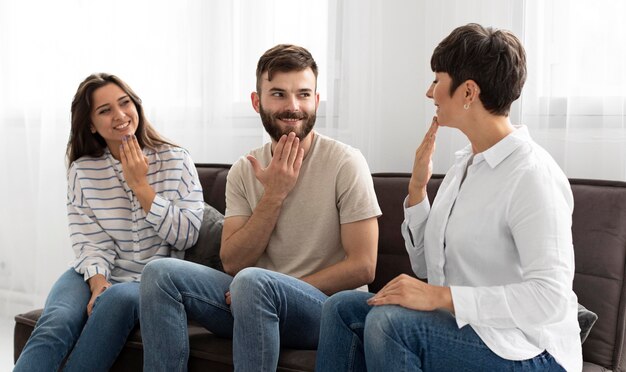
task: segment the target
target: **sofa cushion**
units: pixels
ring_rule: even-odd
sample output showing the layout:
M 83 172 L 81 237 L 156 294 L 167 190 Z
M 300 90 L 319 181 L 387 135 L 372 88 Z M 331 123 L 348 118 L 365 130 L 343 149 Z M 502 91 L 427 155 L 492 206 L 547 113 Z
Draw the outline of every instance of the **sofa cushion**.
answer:
M 204 202 L 204 210 L 202 223 L 199 231 L 199 235 L 196 244 L 185 251 L 185 260 L 211 267 L 218 270 L 223 271 L 223 268 L 220 257 L 221 238 L 224 216 L 217 209 Z
M 585 341 L 590 332 L 592 327 L 598 318 L 597 314 L 587 309 L 579 303 L 578 306 L 578 318 L 580 330 L 581 343 Z

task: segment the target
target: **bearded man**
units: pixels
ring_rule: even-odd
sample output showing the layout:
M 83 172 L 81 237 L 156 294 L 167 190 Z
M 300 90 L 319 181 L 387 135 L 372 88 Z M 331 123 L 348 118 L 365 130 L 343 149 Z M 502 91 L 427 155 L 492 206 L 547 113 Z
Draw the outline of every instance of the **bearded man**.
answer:
M 270 49 L 257 62 L 257 90 L 250 95 L 253 107 L 259 114 L 271 141 L 238 160 L 229 171 L 226 189 L 226 212 L 223 226 L 220 255 L 225 272 L 182 260 L 170 259 L 157 260 L 145 267 L 142 280 L 140 320 L 144 349 L 144 371 L 186 371 L 189 354 L 187 320 L 194 319 L 216 335 L 233 338 L 233 363 L 236 371 L 276 371 L 281 347 L 312 349 L 317 347 L 322 306 L 328 296 L 343 290 L 365 288 L 374 278 L 377 254 L 378 228 L 377 218 L 381 215 L 367 162 L 358 150 L 315 132 L 314 127 L 319 100 L 317 90 L 317 65 L 309 52 L 300 46 L 280 44 Z

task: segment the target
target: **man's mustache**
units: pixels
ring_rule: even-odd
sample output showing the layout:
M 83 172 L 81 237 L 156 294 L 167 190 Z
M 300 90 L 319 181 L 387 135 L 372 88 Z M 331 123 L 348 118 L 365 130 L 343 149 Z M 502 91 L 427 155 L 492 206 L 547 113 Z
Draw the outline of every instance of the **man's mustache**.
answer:
M 284 112 L 279 114 L 278 115 L 277 113 L 276 118 L 281 120 L 284 119 L 291 119 L 302 120 L 308 118 L 308 116 L 306 113 L 290 112 Z

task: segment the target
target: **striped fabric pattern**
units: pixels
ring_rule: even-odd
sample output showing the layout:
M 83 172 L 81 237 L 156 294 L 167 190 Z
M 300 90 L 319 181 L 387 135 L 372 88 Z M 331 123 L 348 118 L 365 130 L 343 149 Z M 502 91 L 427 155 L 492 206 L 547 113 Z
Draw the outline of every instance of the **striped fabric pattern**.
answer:
M 97 274 L 102 274 L 112 282 L 139 281 L 144 266 L 152 260 L 164 257 L 184 258 L 184 249 L 191 247 L 196 242 L 203 215 L 203 194 L 194 163 L 186 150 L 169 146 L 161 146 L 155 151 L 147 148 L 142 151 L 149 161 L 148 182 L 157 194 L 149 212 L 145 213 L 136 197 L 125 181 L 121 163 L 114 158 L 107 148 L 102 157 L 82 157 L 71 164 L 68 173 L 67 207 L 71 242 L 76 256 L 73 266 L 77 272 L 84 275 L 85 280 Z

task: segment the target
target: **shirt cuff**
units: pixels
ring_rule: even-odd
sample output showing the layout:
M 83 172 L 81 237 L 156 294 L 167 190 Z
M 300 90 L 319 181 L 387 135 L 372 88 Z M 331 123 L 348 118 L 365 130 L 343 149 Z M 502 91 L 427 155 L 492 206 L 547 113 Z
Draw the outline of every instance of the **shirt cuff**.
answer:
M 477 319 L 478 315 L 478 310 L 476 306 L 476 301 L 474 301 L 474 292 L 472 287 L 454 286 L 450 286 L 455 316 L 458 328 L 461 328 L 466 325 L 469 324 L 471 319 Z
M 156 194 L 151 206 L 149 213 L 147 213 L 146 217 L 146 221 L 154 226 L 159 226 L 161 222 L 165 217 L 169 208 L 170 201 L 162 197 L 158 194 Z
M 404 200 L 403 204 L 404 210 L 404 218 L 409 229 L 409 230 L 413 230 L 423 224 L 428 217 L 430 210 L 430 204 L 428 198 L 424 198 L 424 200 L 417 204 L 407 208 L 408 195 Z
M 84 280 L 86 281 L 92 277 L 98 274 L 103 274 L 105 278 L 108 282 L 109 278 L 109 273 L 107 269 L 94 265 L 90 265 L 85 268 L 84 273 Z

